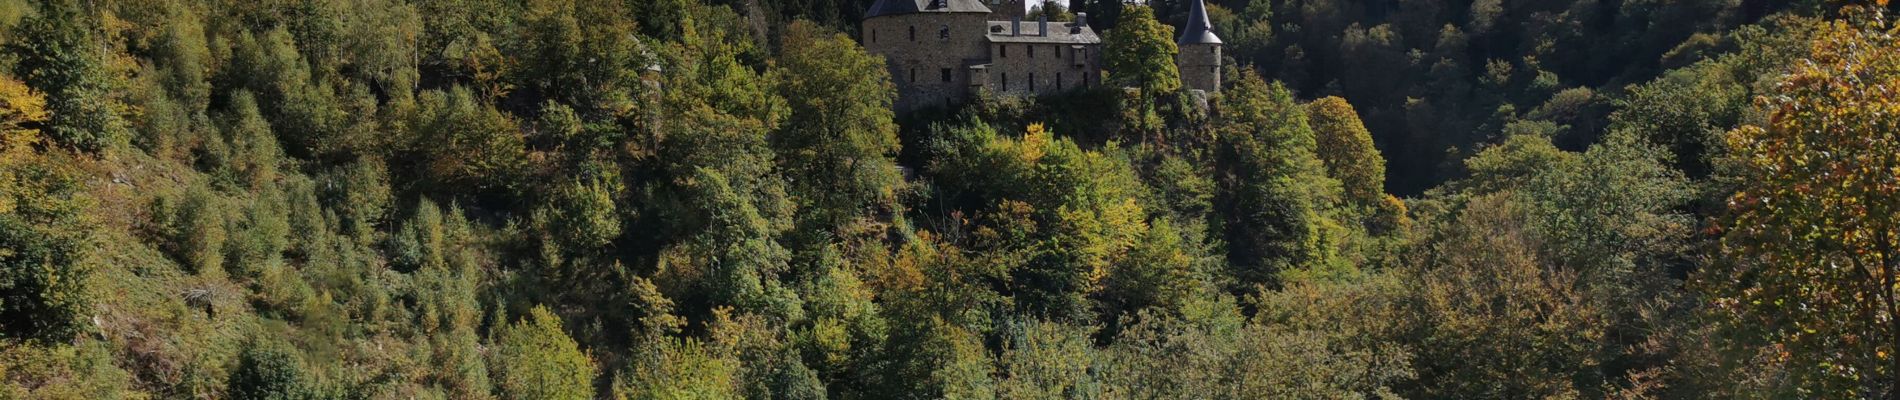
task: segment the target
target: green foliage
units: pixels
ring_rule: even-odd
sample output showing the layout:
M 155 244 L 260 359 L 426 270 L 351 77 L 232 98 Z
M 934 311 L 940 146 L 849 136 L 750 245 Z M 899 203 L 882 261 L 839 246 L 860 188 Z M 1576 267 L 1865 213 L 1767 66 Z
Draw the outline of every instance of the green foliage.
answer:
M 1172 93 L 1182 87 L 1175 60 L 1178 50 L 1174 42 L 1173 28 L 1156 20 L 1155 12 L 1147 6 L 1124 7 L 1116 23 L 1115 29 L 1109 30 L 1103 39 L 1104 67 L 1113 73 L 1109 80 L 1140 89 L 1145 104 L 1159 96 Z
M 1193 269 L 1192 260 L 1181 234 L 1172 222 L 1162 219 L 1156 221 L 1134 241 L 1125 258 L 1116 263 L 1103 279 L 1103 287 L 1098 294 L 1105 315 L 1116 317 L 1155 307 L 1165 310 L 1177 310 L 1194 296 L 1200 295 L 1200 278 Z
M 418 183 L 431 190 L 466 195 L 506 196 L 514 194 L 520 181 L 517 177 L 525 163 L 525 140 L 512 117 L 477 98 L 472 91 L 458 87 L 445 92 L 431 91 L 420 94 L 418 109 L 410 126 L 414 129 L 412 146 L 418 158 L 413 160 Z
M 1689 200 L 1690 192 L 1680 173 L 1668 167 L 1666 155 L 1633 135 L 1617 133 L 1581 154 L 1559 150 L 1544 136 L 1523 133 L 1466 160 L 1471 177 L 1444 186 L 1435 198 L 1424 202 L 1427 225 L 1410 258 L 1421 285 L 1408 301 L 1430 304 L 1419 318 L 1429 333 L 1421 339 L 1430 346 L 1419 351 L 1421 380 L 1444 374 L 1418 390 L 1436 396 L 1564 396 L 1637 395 L 1654 392 L 1659 366 L 1649 353 L 1690 345 L 1665 332 L 1684 311 L 1667 304 L 1677 293 L 1657 285 L 1675 281 L 1669 264 L 1685 256 L 1690 237 L 1687 219 L 1675 211 Z M 1498 357 L 1496 363 L 1479 366 L 1440 362 L 1464 357 Z M 1513 376 L 1512 384 L 1472 384 L 1488 380 L 1482 376 Z M 1516 357 L 1492 354 L 1525 354 L 1537 348 L 1537 357 Z M 1484 307 L 1485 299 L 1514 299 Z M 1637 339 L 1649 344 L 1642 347 L 1622 347 Z
M 1241 290 L 1248 292 L 1251 285 L 1278 286 L 1281 272 L 1297 270 L 1327 270 L 1335 260 L 1325 225 L 1330 223 L 1321 212 L 1337 195 L 1339 182 L 1325 175 L 1323 162 L 1315 155 L 1316 142 L 1303 110 L 1292 101 L 1290 92 L 1278 84 L 1268 85 L 1249 72 L 1224 93 L 1219 104 L 1223 126 L 1215 166 L 1218 179 L 1214 206 L 1220 217 L 1221 234 L 1227 244 L 1227 260 Z
M 290 400 L 321 399 L 315 383 L 307 371 L 303 360 L 294 349 L 286 348 L 284 344 L 252 343 L 239 355 L 236 367 L 232 370 L 226 391 L 233 398 L 273 400 Z
M 771 138 L 780 165 L 793 189 L 790 194 L 800 201 L 805 219 L 831 225 L 892 208 L 901 179 L 892 161 L 899 148 L 891 106 L 896 94 L 881 58 L 868 54 L 844 34 L 830 32 L 803 20 L 789 24 L 781 46 L 777 73 L 780 95 L 787 99 L 790 120 L 804 122 L 785 125 Z M 842 97 L 837 93 L 856 94 Z
M 167 242 L 166 250 L 189 271 L 200 276 L 219 278 L 224 277 L 225 246 L 230 234 L 228 230 L 227 200 L 217 195 L 215 191 L 204 188 L 197 188 L 174 195 L 160 198 L 153 208 L 156 222 Z
M 96 153 L 129 138 L 127 123 L 120 117 L 114 91 L 118 85 L 102 57 L 106 54 L 96 38 L 95 24 L 76 1 L 53 1 L 40 4 L 35 14 L 20 22 L 10 35 L 20 40 L 6 42 L 6 52 L 17 56 L 17 64 L 13 65 L 13 75 L 22 77 L 25 83 L 48 95 L 49 118 L 46 133 L 50 139 L 62 145 Z
M 138 398 L 151 395 L 134 387 L 131 374 L 113 363 L 113 355 L 108 343 L 96 341 L 86 341 L 72 345 L 62 344 L 39 345 L 10 342 L 0 346 L 0 398 L 61 399 Z
M 596 368 L 590 356 L 582 352 L 563 330 L 561 320 L 544 307 L 536 307 L 524 318 L 498 330 L 494 339 L 491 368 L 500 397 L 507 399 L 585 399 L 593 397 L 593 382 Z
M 631 9 L 639 6 L 621 2 L 582 0 L 544 0 L 526 2 L 518 8 L 518 37 L 502 41 L 504 54 L 524 55 L 510 60 L 486 60 L 501 54 L 489 55 L 479 35 L 473 43 L 465 41 L 462 46 L 470 49 L 468 68 L 478 80 L 489 80 L 483 75 L 513 72 L 512 84 L 535 95 L 563 101 L 585 111 L 618 115 L 629 111 L 636 91 L 640 89 L 640 75 L 652 62 L 649 48 L 634 33 L 636 22 L 624 17 L 638 12 Z M 499 95 L 500 90 L 491 90 L 491 94 Z
M 94 251 L 92 232 L 84 214 L 92 205 L 82 193 L 83 187 L 73 171 L 58 167 L 33 154 L 11 154 L 0 160 L 0 318 L 0 338 L 62 342 L 81 332 L 82 316 L 91 310 L 92 298 L 88 288 L 93 268 L 88 261 Z
M 328 206 L 335 215 L 335 224 L 351 237 L 364 241 L 370 240 L 386 220 L 392 196 L 387 166 L 377 159 L 364 159 L 334 169 L 319 177 L 317 183 L 323 190 L 318 199 Z
M 8 338 L 56 341 L 73 336 L 81 329 L 79 317 L 87 311 L 90 303 L 86 290 L 87 268 L 80 264 L 86 255 L 83 237 L 49 230 L 12 215 L 0 215 L 0 243 L 7 251 L 0 255 L 0 264 L 5 272 L 0 274 L 0 311 L 6 322 L 0 329 Z
M 224 267 L 236 276 L 256 277 L 266 270 L 274 268 L 283 262 L 282 255 L 289 246 L 290 225 L 286 215 L 287 205 L 282 193 L 273 187 L 256 193 L 250 201 L 233 205 L 238 211 L 227 216 L 225 230 L 227 237 L 223 247 Z
M 232 96 L 232 106 L 234 110 L 225 128 L 227 147 L 231 154 L 228 158 L 231 177 L 240 187 L 256 190 L 267 186 L 279 179 L 283 153 L 268 123 L 261 114 L 254 97 L 247 92 L 240 92 Z
M 578 0 L 0 1 L 0 274 L 0 398 L 679 398 L 862 399 L 1173 398 L 1880 397 L 1891 392 L 1894 353 L 1880 271 L 1889 224 L 1891 100 L 1894 32 L 1881 17 L 1814 4 L 1746 4 L 1729 1 L 1364 2 L 1312 0 L 1210 6 L 1233 88 L 1204 97 L 1180 96 L 1171 29 L 1189 3 L 1075 2 L 1107 37 L 1108 85 L 1041 99 L 989 99 L 962 109 L 895 115 L 887 61 L 852 41 L 865 2 L 827 0 L 740 2 Z
M 740 398 L 735 378 L 741 361 L 713 353 L 705 344 L 690 339 L 678 340 L 670 339 L 652 343 L 633 364 L 632 370 L 616 383 L 616 391 L 623 400 L 711 400 Z
M 695 178 L 695 202 L 706 206 L 706 228 L 677 250 L 666 254 L 668 266 L 683 274 L 696 275 L 699 295 L 704 297 L 706 310 L 718 305 L 733 306 L 746 311 L 766 312 L 786 317 L 796 312 L 788 301 L 796 301 L 777 278 L 787 270 L 790 254 L 774 237 L 778 230 L 740 193 L 735 191 L 730 181 L 716 172 L 702 169 Z
M 1430 397 L 1566 397 L 1589 396 L 1605 378 L 1602 372 L 1606 311 L 1592 302 L 1576 269 L 1550 265 L 1538 255 L 1538 236 L 1526 228 L 1524 210 L 1503 196 L 1479 197 L 1441 231 L 1442 238 L 1424 242 L 1409 301 L 1422 308 L 1418 317 L 1425 332 L 1418 349 L 1419 394 Z M 1484 363 L 1461 362 L 1484 358 Z
M 1102 388 L 1090 368 L 1098 356 L 1085 331 L 1061 324 L 1044 322 L 1012 324 L 1008 341 L 999 359 L 997 391 L 998 398 L 1019 399 L 1083 399 L 1100 397 Z
M 1312 128 L 1316 143 L 1316 155 L 1325 164 L 1328 175 L 1341 182 L 1347 203 L 1357 208 L 1370 208 L 1379 203 L 1384 194 L 1385 160 L 1373 143 L 1373 139 L 1360 120 L 1354 108 L 1343 99 L 1336 97 L 1326 97 L 1314 101 L 1306 105 L 1307 118 Z
M 607 180 L 596 180 L 592 182 L 572 182 L 558 189 L 553 198 L 553 225 L 557 228 L 565 248 L 588 249 L 606 246 L 622 234 L 620 217 L 614 200 L 619 191 L 617 181 Z
M 941 195 L 977 214 L 980 223 L 971 228 L 974 250 L 997 253 L 996 261 L 1015 285 L 1015 306 L 1030 314 L 1053 319 L 1085 317 L 1092 307 L 1087 297 L 1100 288 L 1101 279 L 1118 263 L 1124 261 L 1136 240 L 1148 230 L 1145 210 L 1135 199 L 1146 192 L 1125 156 L 1112 147 L 1104 152 L 1084 150 L 1072 140 L 1055 137 L 1036 123 L 1021 138 L 997 138 L 992 131 L 955 129 L 936 146 L 945 153 L 932 170 L 940 181 Z
M 404 271 L 414 271 L 420 269 L 447 269 L 447 261 L 444 253 L 449 251 L 440 209 L 431 201 L 423 200 L 418 203 L 411 219 L 403 224 L 401 230 L 391 238 L 389 256 L 392 266 Z
M 1110 391 L 1131 398 L 1334 398 L 1393 397 L 1394 388 L 1412 379 L 1409 350 L 1399 340 L 1405 329 L 1402 308 L 1388 308 L 1398 301 L 1396 281 L 1384 278 L 1346 283 L 1293 283 L 1281 291 L 1262 292 L 1252 301 L 1259 306 L 1254 322 L 1244 320 L 1231 297 L 1196 298 L 1175 314 L 1146 312 L 1120 332 L 1106 351 L 1105 382 Z
M 312 61 L 301 52 L 294 32 L 281 28 L 258 32 L 247 31 L 237 35 L 230 51 L 230 63 L 214 80 L 215 86 L 243 88 L 256 96 L 257 103 L 290 154 L 302 157 L 332 156 L 370 146 L 368 134 L 371 129 L 363 118 L 374 113 L 344 108 L 353 100 L 323 73 L 311 70 Z

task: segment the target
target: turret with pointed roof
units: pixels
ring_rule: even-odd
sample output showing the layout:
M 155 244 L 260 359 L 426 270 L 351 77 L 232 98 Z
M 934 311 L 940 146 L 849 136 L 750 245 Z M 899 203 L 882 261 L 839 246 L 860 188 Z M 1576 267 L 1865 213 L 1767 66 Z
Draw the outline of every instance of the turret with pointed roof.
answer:
M 1188 89 L 1205 91 L 1210 93 L 1219 91 L 1221 83 L 1222 48 L 1223 43 L 1214 31 L 1203 0 L 1192 0 L 1189 18 L 1176 41 L 1178 49 L 1177 66 L 1184 85 Z
M 1223 44 L 1222 40 L 1214 32 L 1208 15 L 1205 8 L 1204 0 L 1194 0 L 1191 4 L 1190 13 L 1186 24 L 1177 40 L 1177 45 L 1200 44 Z

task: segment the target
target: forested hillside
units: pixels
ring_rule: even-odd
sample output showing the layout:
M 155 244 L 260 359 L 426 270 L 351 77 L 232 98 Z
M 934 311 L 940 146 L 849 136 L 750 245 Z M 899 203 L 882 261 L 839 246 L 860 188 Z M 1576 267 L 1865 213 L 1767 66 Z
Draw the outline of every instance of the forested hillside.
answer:
M 1217 93 L 1184 92 L 1172 58 L 1187 2 L 1077 1 L 1105 39 L 1106 85 L 1043 98 L 984 95 L 965 105 L 898 115 L 884 58 L 866 53 L 854 37 L 865 0 L 0 0 L 0 399 L 796 399 L 1895 398 L 1900 394 L 1900 30 L 1886 1 L 1646 0 L 1211 0 L 1209 10 L 1227 49 L 1226 85 Z

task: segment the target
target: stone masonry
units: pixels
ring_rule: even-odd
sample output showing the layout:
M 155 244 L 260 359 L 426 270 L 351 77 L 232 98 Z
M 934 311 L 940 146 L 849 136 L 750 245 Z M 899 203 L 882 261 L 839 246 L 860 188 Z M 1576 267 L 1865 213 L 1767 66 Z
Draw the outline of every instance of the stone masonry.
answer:
M 899 113 L 962 103 L 980 91 L 1001 95 L 1045 95 L 1102 84 L 1101 39 L 1087 24 L 1087 15 L 1078 13 L 1075 21 L 1023 21 L 1023 0 L 877 0 L 866 13 L 862 22 L 861 41 L 868 52 L 884 56 L 888 69 L 899 95 L 894 107 Z M 1184 83 L 1191 89 L 1214 91 L 1219 87 L 1220 42 L 1209 26 L 1203 5 L 1196 1 L 1193 16 L 1179 41 L 1182 51 L 1179 60 Z M 999 8 L 994 11 L 983 2 L 987 1 Z

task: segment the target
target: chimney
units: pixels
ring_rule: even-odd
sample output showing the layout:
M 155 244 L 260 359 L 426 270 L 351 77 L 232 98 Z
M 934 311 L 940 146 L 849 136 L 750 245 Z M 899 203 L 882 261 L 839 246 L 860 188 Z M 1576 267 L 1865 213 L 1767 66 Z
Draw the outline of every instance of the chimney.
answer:
M 1038 21 L 1038 36 L 1048 36 L 1048 27 L 1047 22 L 1048 22 L 1046 13 L 1039 16 Z
M 1021 16 L 1012 16 L 1011 23 L 1011 36 L 1020 36 Z
M 1075 13 L 1075 18 L 1071 25 L 1070 34 L 1078 34 L 1081 32 L 1082 28 L 1087 26 L 1087 13 L 1083 12 Z

